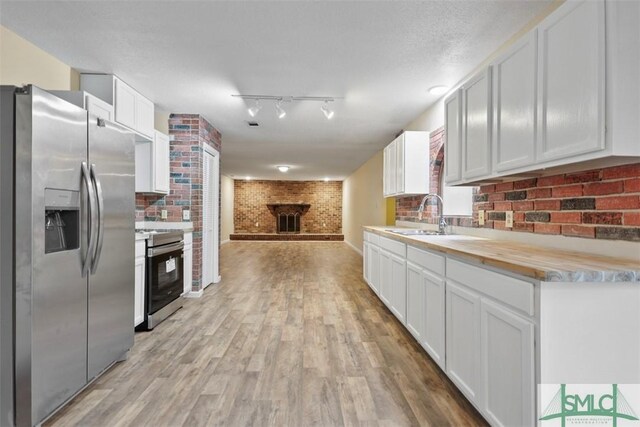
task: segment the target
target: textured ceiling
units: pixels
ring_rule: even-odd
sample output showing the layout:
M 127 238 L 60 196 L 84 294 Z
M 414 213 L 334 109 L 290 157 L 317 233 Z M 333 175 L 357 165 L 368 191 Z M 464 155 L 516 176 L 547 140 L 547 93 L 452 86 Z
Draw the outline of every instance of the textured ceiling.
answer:
M 159 109 L 172 112 L 201 113 L 223 133 L 222 172 L 238 177 L 305 179 L 345 178 L 437 99 L 426 91 L 430 86 L 455 84 L 519 29 L 545 9 L 550 1 L 436 1 L 418 2 L 392 1 L 376 2 L 344 1 L 254 2 L 130 1 L 40 2 L 3 0 L 0 6 L 0 23 L 77 69 L 116 74 L 153 100 Z M 247 102 L 230 95 L 239 93 L 277 95 L 343 97 L 330 105 L 337 112 L 332 120 L 326 121 L 317 102 L 285 104 L 286 119 L 276 119 L 273 102 L 266 102 L 256 118 L 259 128 L 248 128 Z M 288 174 L 279 173 L 274 166 L 284 164 L 292 166 Z

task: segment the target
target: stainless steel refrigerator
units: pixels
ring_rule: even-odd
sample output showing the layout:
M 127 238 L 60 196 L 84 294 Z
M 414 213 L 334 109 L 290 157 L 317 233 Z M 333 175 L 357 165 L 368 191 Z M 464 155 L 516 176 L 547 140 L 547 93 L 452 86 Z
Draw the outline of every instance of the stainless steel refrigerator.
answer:
M 35 86 L 16 87 L 2 86 L 0 102 L 0 280 L 0 425 L 29 426 L 39 424 L 113 363 L 122 359 L 133 345 L 134 283 L 134 135 L 121 126 L 101 119 Z

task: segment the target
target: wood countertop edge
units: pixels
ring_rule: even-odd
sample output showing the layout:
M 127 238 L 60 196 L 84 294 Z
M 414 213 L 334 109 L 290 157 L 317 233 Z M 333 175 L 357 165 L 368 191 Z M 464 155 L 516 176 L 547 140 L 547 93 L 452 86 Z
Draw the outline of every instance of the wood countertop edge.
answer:
M 582 274 L 593 275 L 601 272 L 601 270 L 588 269 L 582 270 L 545 270 L 520 264 L 516 262 L 502 260 L 468 251 L 453 248 L 435 243 L 425 241 L 394 233 L 381 229 L 384 226 L 363 226 L 363 229 L 375 233 L 375 234 L 418 247 L 456 256 L 478 262 L 482 264 L 505 270 L 517 274 L 537 280 L 547 282 L 560 282 L 555 276 L 559 274 L 564 276 Z M 615 274 L 623 274 L 633 272 L 640 275 L 640 271 L 621 268 L 622 269 L 606 271 Z M 468 236 L 478 240 L 484 240 L 490 242 L 494 242 L 498 239 L 489 239 L 484 237 Z M 572 282 L 578 281 L 566 279 L 565 282 Z

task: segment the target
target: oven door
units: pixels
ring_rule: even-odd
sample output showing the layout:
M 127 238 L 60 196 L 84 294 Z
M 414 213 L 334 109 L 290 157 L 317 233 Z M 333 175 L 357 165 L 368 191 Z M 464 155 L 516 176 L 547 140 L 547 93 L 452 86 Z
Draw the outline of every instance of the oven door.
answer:
M 183 289 L 183 252 L 184 242 L 180 242 L 172 244 L 148 249 L 147 256 L 147 272 L 146 303 L 147 315 L 152 314 L 159 310 L 180 296 Z

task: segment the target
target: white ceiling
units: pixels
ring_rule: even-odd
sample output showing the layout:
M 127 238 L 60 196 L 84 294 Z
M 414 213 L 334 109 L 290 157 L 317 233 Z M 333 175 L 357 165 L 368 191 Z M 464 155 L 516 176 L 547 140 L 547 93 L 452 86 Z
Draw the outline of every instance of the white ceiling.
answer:
M 343 179 L 394 138 L 400 130 L 437 100 L 426 90 L 435 85 L 453 85 L 548 5 L 551 1 L 396 1 L 374 2 L 348 1 L 251 2 L 131 1 L 42 2 L 1 0 L 0 23 L 79 70 L 117 74 L 156 103 L 156 108 L 171 112 L 200 113 L 223 133 L 222 172 L 233 176 L 272 179 Z M 257 117 L 260 127 L 248 128 L 247 103 L 231 94 L 251 94 L 343 97 L 330 105 L 337 114 L 328 122 L 320 111 L 321 102 L 285 104 L 286 119 L 276 119 L 273 103 L 267 101 Z M 292 166 L 288 174 L 279 173 L 274 166 L 284 164 Z

